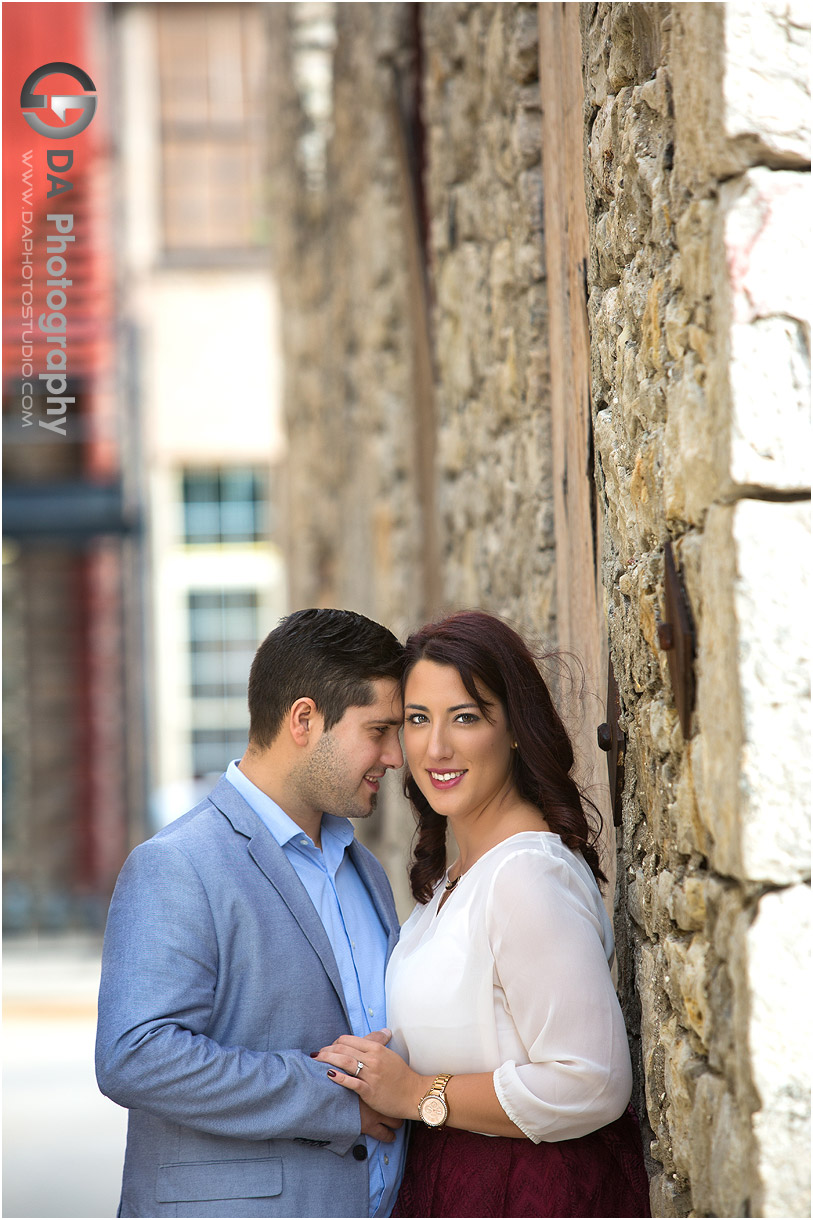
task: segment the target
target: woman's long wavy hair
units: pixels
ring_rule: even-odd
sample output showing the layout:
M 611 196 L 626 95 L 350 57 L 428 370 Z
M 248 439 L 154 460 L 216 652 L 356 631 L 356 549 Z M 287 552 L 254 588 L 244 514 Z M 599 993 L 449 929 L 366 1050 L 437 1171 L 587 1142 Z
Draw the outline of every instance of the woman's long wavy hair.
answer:
M 520 795 L 541 811 L 551 830 L 559 834 L 566 846 L 581 852 L 598 882 L 605 881 L 596 846 L 603 821 L 595 804 L 581 792 L 570 774 L 575 759 L 571 742 L 530 649 L 516 632 L 500 619 L 481 611 L 461 611 L 425 626 L 407 639 L 402 690 L 417 661 L 424 659 L 456 668 L 466 689 L 489 721 L 493 718 L 483 700 L 484 687 L 500 700 L 517 747 L 512 753 L 513 778 Z M 446 868 L 446 819 L 433 810 L 406 766 L 403 786 L 416 814 L 417 826 L 409 872 L 412 893 L 418 903 L 427 903 Z

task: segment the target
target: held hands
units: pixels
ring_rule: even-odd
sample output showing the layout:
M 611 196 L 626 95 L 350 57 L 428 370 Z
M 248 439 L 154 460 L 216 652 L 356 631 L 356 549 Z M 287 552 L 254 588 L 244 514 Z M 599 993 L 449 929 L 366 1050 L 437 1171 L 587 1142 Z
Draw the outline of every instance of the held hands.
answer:
M 403 1124 L 401 1119 L 387 1116 L 376 1111 L 359 1098 L 361 1129 L 360 1133 L 385 1143 L 392 1143 L 395 1139 L 395 1133 Z
M 314 1058 L 328 1065 L 328 1075 L 342 1086 L 357 1093 L 361 1104 L 363 1121 L 365 1105 L 381 1115 L 392 1115 L 399 1119 L 415 1117 L 418 1103 L 431 1085 L 432 1078 L 422 1076 L 410 1069 L 400 1056 L 386 1047 L 392 1035 L 389 1030 L 376 1031 L 364 1039 L 344 1034 L 330 1046 L 322 1048 Z M 384 1119 L 389 1126 L 394 1125 L 390 1119 Z

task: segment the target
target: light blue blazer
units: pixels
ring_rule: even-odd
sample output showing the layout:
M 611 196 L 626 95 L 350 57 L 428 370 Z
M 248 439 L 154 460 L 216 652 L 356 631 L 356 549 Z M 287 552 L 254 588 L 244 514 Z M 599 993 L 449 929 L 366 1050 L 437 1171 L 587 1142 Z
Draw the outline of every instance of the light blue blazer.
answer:
M 233 786 L 223 777 L 205 801 L 133 851 L 122 870 L 112 900 L 104 943 L 96 1053 L 97 1081 L 102 1092 L 130 1111 L 119 1216 L 161 1217 L 366 1217 L 369 1205 L 367 1164 L 356 1095 L 332 1082 L 309 1054 L 351 1030 L 337 967 L 325 930 L 300 880 L 273 837 Z M 397 940 L 398 924 L 391 891 L 382 867 L 367 849 L 354 841 L 349 850 L 388 934 L 388 957 Z

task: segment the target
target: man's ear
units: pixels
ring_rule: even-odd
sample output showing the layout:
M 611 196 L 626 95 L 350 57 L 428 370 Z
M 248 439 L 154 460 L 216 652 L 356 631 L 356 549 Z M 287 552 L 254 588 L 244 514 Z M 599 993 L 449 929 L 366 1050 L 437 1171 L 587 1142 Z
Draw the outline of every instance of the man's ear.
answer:
M 288 724 L 291 735 L 297 745 L 305 747 L 315 739 L 315 732 L 321 725 L 321 716 L 317 709 L 314 701 L 308 697 L 299 697 L 292 705 L 288 715 Z

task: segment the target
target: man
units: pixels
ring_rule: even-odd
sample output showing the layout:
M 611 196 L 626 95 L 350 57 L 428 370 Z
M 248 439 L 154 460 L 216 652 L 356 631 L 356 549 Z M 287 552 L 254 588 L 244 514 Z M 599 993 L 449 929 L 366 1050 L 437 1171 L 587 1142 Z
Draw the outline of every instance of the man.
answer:
M 96 1052 L 97 1078 L 102 1092 L 130 1110 L 120 1216 L 387 1216 L 392 1209 L 402 1169 L 404 1136 L 400 1121 L 374 1112 L 349 1091 L 337 1087 L 311 1055 L 343 1033 L 366 1034 L 385 1027 L 383 971 L 398 934 L 391 889 L 375 857 L 355 841 L 349 819 L 371 815 L 383 773 L 403 763 L 399 741 L 402 647 L 388 630 L 353 612 L 309 609 L 286 617 L 257 650 L 249 680 L 249 746 L 239 764 L 233 762 L 207 799 L 130 854 L 115 889 L 105 937 Z

